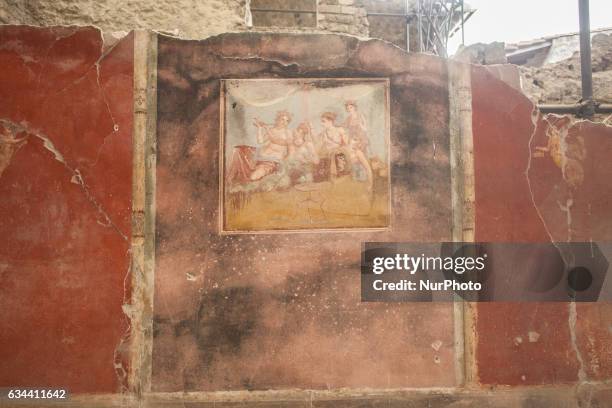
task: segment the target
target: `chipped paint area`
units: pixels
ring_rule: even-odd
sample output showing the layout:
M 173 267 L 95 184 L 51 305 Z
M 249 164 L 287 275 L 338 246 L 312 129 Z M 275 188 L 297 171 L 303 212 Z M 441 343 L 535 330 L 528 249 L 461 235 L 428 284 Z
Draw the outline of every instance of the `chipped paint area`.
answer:
M 0 120 L 0 178 L 6 168 L 9 166 L 13 156 L 27 141 L 27 137 L 18 135 L 19 131 L 8 123 L 4 123 Z

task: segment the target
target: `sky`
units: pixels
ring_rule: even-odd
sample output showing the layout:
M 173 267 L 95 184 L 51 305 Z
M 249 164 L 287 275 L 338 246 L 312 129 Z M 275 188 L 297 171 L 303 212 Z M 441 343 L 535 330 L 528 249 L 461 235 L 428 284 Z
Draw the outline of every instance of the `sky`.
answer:
M 579 32 L 578 0 L 464 0 L 478 11 L 465 24 L 465 43 L 468 45 L 479 42 L 488 43 L 495 41 L 499 41 L 508 43 L 534 39 L 549 35 L 575 32 Z M 591 29 L 606 27 L 612 27 L 612 0 L 590 0 Z M 461 35 L 459 31 L 454 37 L 449 40 L 449 54 L 453 55 L 461 43 Z

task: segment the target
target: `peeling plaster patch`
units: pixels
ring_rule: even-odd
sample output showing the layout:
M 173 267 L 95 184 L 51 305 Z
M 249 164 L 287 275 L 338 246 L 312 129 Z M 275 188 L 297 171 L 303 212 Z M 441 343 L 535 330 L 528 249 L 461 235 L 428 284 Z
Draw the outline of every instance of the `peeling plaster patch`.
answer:
M 24 122 L 17 124 L 9 120 L 4 119 L 0 119 L 0 125 L 7 129 L 12 129 L 12 132 L 17 133 L 23 132 L 27 135 L 22 139 L 24 140 L 31 136 L 35 137 L 42 141 L 44 147 L 53 154 L 55 160 L 63 164 L 71 175 L 70 179 L 71 183 L 77 184 L 82 189 L 88 200 L 97 211 L 102 218 L 104 222 L 98 220 L 98 224 L 108 227 L 111 227 L 127 242 L 127 237 L 110 218 L 99 202 L 94 197 L 91 192 L 89 187 L 85 182 L 79 170 L 70 166 L 66 161 L 62 153 L 57 150 L 51 139 L 37 130 L 30 128 L 28 123 Z
M 528 334 L 528 338 L 530 343 L 534 343 L 538 341 L 540 337 L 540 334 L 537 332 L 533 331 L 529 331 Z
M 267 64 L 271 64 L 276 65 L 283 68 L 292 68 L 296 70 L 300 68 L 299 64 L 278 59 L 267 57 L 265 58 L 257 55 L 240 57 L 224 55 L 213 53 L 210 54 L 213 55 L 222 60 L 240 61 L 247 62 L 261 62 Z
M 563 203 L 557 202 L 557 203 L 561 211 L 566 213 L 567 235 L 567 240 L 569 243 L 572 239 L 572 216 L 571 209 L 573 205 L 573 200 L 570 198 L 568 198 L 565 205 L 561 204 Z
M 585 382 L 587 379 L 587 377 L 584 365 L 584 361 L 581 353 L 578 347 L 577 342 L 576 330 L 577 316 L 576 303 L 573 301 L 569 303 L 569 324 L 571 344 L 572 348 L 576 354 L 576 358 L 579 364 L 578 377 L 579 382 Z
M 523 338 L 521 336 L 517 336 L 516 338 L 515 336 L 514 343 L 517 347 L 518 346 L 523 343 Z
M 134 313 L 134 309 L 130 301 L 130 294 L 128 290 L 128 281 L 131 276 L 131 262 L 123 279 L 123 291 L 122 310 L 124 314 L 126 324 L 126 328 L 113 353 L 113 366 L 118 382 L 120 385 L 120 392 L 124 393 L 128 391 L 128 373 L 123 363 L 123 358 L 130 353 L 129 348 L 131 345 L 130 339 L 131 341 L 132 322 L 136 317 Z M 132 251 L 128 250 L 128 254 Z
M 442 345 L 442 342 L 439 340 L 435 340 L 431 345 L 431 346 L 435 351 L 439 351 Z
M 589 358 L 591 372 L 596 376 L 600 375 L 601 363 L 600 357 L 595 348 L 594 340 L 590 335 L 588 338 L 588 345 L 589 345 L 587 353 Z
M 17 136 L 18 130 L 9 123 L 1 122 L 0 126 L 0 178 L 4 171 L 9 166 L 13 156 L 27 141 L 27 137 L 19 138 Z
M 62 338 L 61 342 L 65 344 L 74 344 L 75 342 L 75 340 L 73 336 L 70 336 Z

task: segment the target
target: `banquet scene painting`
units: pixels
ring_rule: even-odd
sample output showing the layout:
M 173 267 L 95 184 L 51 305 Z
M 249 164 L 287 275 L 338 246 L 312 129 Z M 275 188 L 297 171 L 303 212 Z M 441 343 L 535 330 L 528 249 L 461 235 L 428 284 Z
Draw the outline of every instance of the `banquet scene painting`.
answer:
M 389 226 L 390 210 L 388 81 L 376 79 L 252 79 L 248 80 L 224 80 L 222 88 L 221 181 L 222 232 L 232 233 L 247 232 L 385 228 Z

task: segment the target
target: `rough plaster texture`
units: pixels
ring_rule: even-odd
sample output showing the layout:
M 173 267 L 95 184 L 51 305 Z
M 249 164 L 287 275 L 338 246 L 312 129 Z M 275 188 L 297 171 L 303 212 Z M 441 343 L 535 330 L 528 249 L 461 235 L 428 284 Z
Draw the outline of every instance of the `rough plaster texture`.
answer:
M 369 24 L 367 16 L 366 9 L 359 0 L 318 0 L 318 28 L 324 31 L 352 34 L 358 36 L 367 37 Z
M 159 1 L 141 0 L 127 2 L 118 0 L 93 1 L 81 0 L 74 1 L 36 0 L 0 0 L 0 24 L 21 24 L 39 26 L 72 25 L 82 26 L 93 25 L 99 28 L 108 42 L 112 42 L 134 29 L 149 29 L 187 39 L 202 39 L 225 32 L 248 31 L 258 31 L 337 32 L 363 36 L 368 36 L 368 23 L 364 7 L 354 0 L 318 0 L 319 12 L 315 27 L 248 27 L 247 0 L 163 0 Z M 282 8 L 284 5 L 272 0 L 258 2 L 258 7 L 269 8 Z M 272 21 L 290 20 L 281 18 Z
M 84 0 L 72 1 L 40 0 L 0 0 L 0 23 L 11 24 L 24 24 L 42 26 L 67 25 L 94 25 L 107 34 L 115 33 L 120 36 L 134 29 L 148 29 L 171 33 L 184 38 L 203 38 L 224 32 L 236 31 L 244 26 L 245 0 L 211 0 L 199 1 L 193 0 L 171 1 L 162 1 L 138 0 L 127 2 L 119 0 L 90 1 Z
M 122 304 L 129 299 L 129 243 L 131 211 L 131 162 L 133 43 L 131 34 L 104 52 L 100 32 L 92 28 L 40 28 L 5 26 L 0 29 L 0 198 L 0 387 L 18 386 L 65 387 L 76 393 L 116 392 L 126 388 L 128 322 L 122 311 Z
M 161 1 L 139 0 L 127 2 L 116 0 L 93 1 L 79 0 L 75 1 L 35 0 L 0 0 L 0 24 L 23 24 L 41 26 L 66 25 L 95 25 L 101 29 L 107 42 L 111 43 L 133 29 L 150 29 L 187 39 L 203 39 L 220 33 L 242 31 L 307 32 L 325 32 L 346 33 L 364 37 L 370 36 L 387 40 L 402 47 L 406 45 L 405 19 L 401 17 L 375 16 L 366 17 L 366 10 L 371 12 L 402 13 L 406 7 L 403 1 L 396 0 L 381 2 L 377 0 L 318 0 L 318 27 L 246 27 L 246 0 L 199 0 Z M 538 68 L 521 67 L 524 92 L 538 103 L 576 103 L 580 98 L 580 66 L 578 57 Z M 612 71 L 609 66 L 612 36 L 600 35 L 594 37 L 593 44 L 595 97 L 608 103 L 612 102 Z M 489 64 L 502 62 L 503 55 L 490 56 L 486 57 L 473 55 L 465 58 Z M 416 33 L 411 33 L 412 42 L 417 37 Z M 261 3 L 275 5 L 273 0 Z
M 158 67 L 158 109 L 157 224 L 153 360 L 153 389 L 157 391 L 194 391 L 297 388 L 314 389 L 452 386 L 456 383 L 453 314 L 453 304 L 360 304 L 359 273 L 360 241 L 443 241 L 451 238 L 451 213 L 447 77 L 445 61 L 431 56 L 404 53 L 396 47 L 379 41 L 361 41 L 347 36 L 227 34 L 196 43 L 160 37 Z M 392 196 L 392 220 L 389 232 L 366 232 L 235 235 L 218 235 L 219 197 L 218 171 L 220 103 L 218 78 L 257 78 L 318 77 L 390 77 L 391 108 Z

